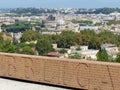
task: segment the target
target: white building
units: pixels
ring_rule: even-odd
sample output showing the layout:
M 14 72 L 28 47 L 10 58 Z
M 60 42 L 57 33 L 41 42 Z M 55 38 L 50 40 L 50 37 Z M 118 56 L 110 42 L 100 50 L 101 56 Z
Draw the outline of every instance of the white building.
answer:
M 88 46 L 80 46 L 81 50 L 84 51 L 88 50 Z
M 75 52 L 80 55 L 81 55 L 81 58 L 84 59 L 88 59 L 97 60 L 97 56 L 95 55 L 100 51 L 98 50 L 94 50 L 90 49 L 92 50 L 88 49 L 90 50 L 78 51 Z
M 112 58 L 116 58 L 118 53 L 119 53 L 118 47 L 116 45 L 112 44 L 105 44 L 107 43 L 101 45 L 101 50 L 106 50 L 108 55 L 114 57 Z
M 76 52 L 76 50 L 77 46 L 71 46 L 69 50 L 66 52 L 69 54 L 75 54 Z
M 96 54 L 100 51 L 98 50 L 88 49 L 88 46 L 80 46 L 81 50 L 77 51 L 76 48 L 79 48 L 77 46 L 73 46 L 69 49 L 71 50 L 68 50 L 68 54 L 79 54 L 80 55 L 82 59 L 88 59 L 97 60 Z
M 97 26 L 80 26 L 80 30 L 85 30 L 89 29 L 90 30 L 99 30 L 99 27 Z

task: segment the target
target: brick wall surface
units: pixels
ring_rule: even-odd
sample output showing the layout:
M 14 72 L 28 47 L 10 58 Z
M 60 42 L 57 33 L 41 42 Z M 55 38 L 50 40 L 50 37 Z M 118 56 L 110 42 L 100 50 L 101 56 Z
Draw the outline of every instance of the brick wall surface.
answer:
M 97 62 L 80 60 L 76 60 L 60 59 L 45 57 L 31 56 L 16 54 L 14 54 L 0 53 L 0 76 L 1 76 L 20 79 L 34 81 L 39 82 L 56 85 L 65 86 L 70 87 L 83 89 L 88 90 L 120 90 L 120 64 L 116 63 L 109 63 Z

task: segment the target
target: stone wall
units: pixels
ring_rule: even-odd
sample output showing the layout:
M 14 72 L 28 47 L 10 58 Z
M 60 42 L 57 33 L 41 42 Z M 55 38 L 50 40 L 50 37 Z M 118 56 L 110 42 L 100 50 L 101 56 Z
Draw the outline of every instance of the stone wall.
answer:
M 120 90 L 120 64 L 116 63 L 108 63 L 98 62 L 88 61 L 76 60 L 60 59 L 45 57 L 31 56 L 16 54 L 14 54 L 0 53 L 0 76 L 8 77 L 13 78 L 21 79 L 23 80 L 27 80 L 39 82 L 56 85 L 65 86 L 70 87 L 83 89 L 88 90 Z

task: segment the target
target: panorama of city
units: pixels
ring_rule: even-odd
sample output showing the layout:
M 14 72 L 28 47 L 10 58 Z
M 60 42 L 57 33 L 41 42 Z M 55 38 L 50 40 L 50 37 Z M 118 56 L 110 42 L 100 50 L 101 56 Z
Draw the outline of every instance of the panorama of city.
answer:
M 0 3 L 0 90 L 120 90 L 120 0 L 1 0 Z
M 89 9 L 81 8 L 77 9 L 73 8 L 17 8 L 13 9 L 1 9 L 0 12 L 0 33 L 1 31 L 0 40 L 1 44 L 0 45 L 0 51 L 2 52 L 11 53 L 15 53 L 31 55 L 44 56 L 58 58 L 78 59 L 79 60 L 99 61 L 112 62 L 120 62 L 120 52 L 119 54 L 120 48 L 120 9 L 118 8 L 105 8 Z

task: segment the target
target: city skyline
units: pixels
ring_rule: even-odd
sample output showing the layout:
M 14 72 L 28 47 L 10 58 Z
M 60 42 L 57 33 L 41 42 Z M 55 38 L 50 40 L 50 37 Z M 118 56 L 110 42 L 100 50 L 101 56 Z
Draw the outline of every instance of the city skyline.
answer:
M 106 1 L 98 0 L 92 0 L 92 2 L 89 2 L 89 0 L 58 0 L 60 1 L 54 0 L 23 0 L 25 1 L 21 0 L 3 0 L 5 1 L 0 1 L 0 8 L 11 8 L 26 7 L 35 7 L 40 8 L 38 7 L 45 8 L 96 8 L 109 7 L 113 8 L 113 7 L 115 8 L 120 6 L 120 0 L 115 0 L 117 1 L 111 0 L 104 0 Z

